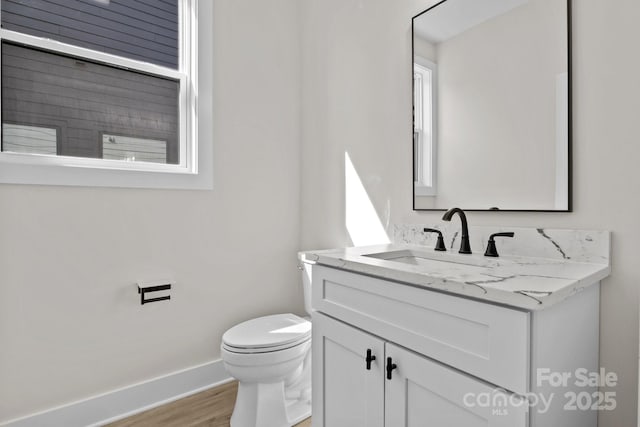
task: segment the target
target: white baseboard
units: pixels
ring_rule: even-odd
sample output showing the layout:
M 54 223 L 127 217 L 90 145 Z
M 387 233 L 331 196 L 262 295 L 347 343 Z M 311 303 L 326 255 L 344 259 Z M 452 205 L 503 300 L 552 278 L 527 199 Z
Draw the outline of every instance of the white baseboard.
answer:
M 136 384 L 34 414 L 0 423 L 1 427 L 31 427 L 54 426 L 75 427 L 100 426 L 193 394 L 232 380 L 223 367 L 222 360 L 217 360 L 189 368 Z

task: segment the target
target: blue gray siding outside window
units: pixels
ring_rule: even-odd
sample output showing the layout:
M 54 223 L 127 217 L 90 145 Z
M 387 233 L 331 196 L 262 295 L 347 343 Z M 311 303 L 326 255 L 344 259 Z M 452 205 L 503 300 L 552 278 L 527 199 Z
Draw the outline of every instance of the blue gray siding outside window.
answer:
M 178 68 L 179 46 L 178 0 L 1 0 L 2 8 L 2 27 L 11 30 L 36 36 L 43 37 L 70 44 L 176 69 Z

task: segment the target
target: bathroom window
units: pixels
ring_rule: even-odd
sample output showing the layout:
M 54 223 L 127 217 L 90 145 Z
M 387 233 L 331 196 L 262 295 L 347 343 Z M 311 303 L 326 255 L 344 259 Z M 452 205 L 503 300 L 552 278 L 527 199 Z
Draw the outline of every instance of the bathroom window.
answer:
M 0 159 L 0 167 L 21 165 L 26 174 L 40 166 L 62 169 L 69 168 L 89 170 L 121 170 L 132 176 L 137 172 L 197 174 L 196 81 L 196 0 L 1 0 L 0 32 L 2 133 Z M 47 183 L 46 169 L 23 181 L 29 183 Z M 21 182 L 18 176 L 8 182 Z M 83 183 L 63 182 L 63 184 L 79 185 Z
M 414 163 L 414 180 L 415 194 L 419 196 L 432 196 L 436 194 L 435 169 L 436 147 L 436 116 L 437 69 L 436 64 L 423 58 L 415 57 L 414 68 L 414 133 L 413 137 Z

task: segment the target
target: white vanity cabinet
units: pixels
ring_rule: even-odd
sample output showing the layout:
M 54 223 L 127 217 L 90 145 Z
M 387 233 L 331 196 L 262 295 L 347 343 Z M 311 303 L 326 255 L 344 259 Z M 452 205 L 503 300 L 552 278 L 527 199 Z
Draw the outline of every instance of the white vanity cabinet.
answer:
M 538 372 L 574 373 L 579 367 L 595 373 L 598 369 L 598 283 L 586 288 L 578 294 L 544 310 L 528 311 L 431 290 L 421 287 L 316 264 L 313 268 L 313 427 L 487 426 L 492 427 L 596 427 L 597 411 L 567 411 L 565 393 L 596 392 L 596 387 L 577 387 L 571 380 L 561 385 L 539 380 Z M 551 399 L 547 407 L 536 401 L 540 395 Z M 367 369 L 367 354 L 375 358 Z M 532 407 L 527 400 L 538 403 Z
M 523 405 L 494 417 L 491 408 L 476 407 L 470 408 L 464 406 L 464 395 L 471 393 L 491 395 L 501 394 L 505 400 L 511 398 L 518 400 L 522 398 L 503 391 L 494 391 L 492 387 L 467 375 L 458 372 L 443 365 L 348 325 L 318 313 L 313 319 L 315 347 L 313 357 L 316 365 L 314 380 L 314 397 L 313 426 L 357 427 L 410 426 L 433 425 L 437 426 L 494 427 L 525 427 L 527 423 L 526 407 Z M 367 351 L 374 357 L 367 370 Z M 395 365 L 387 378 L 387 363 Z

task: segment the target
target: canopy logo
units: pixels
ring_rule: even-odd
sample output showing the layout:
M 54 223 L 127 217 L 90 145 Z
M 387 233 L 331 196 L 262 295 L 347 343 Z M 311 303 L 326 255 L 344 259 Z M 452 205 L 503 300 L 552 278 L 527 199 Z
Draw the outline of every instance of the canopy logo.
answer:
M 526 411 L 534 410 L 541 414 L 547 413 L 551 407 L 561 405 L 562 409 L 567 411 L 608 410 L 614 410 L 617 404 L 615 391 L 605 391 L 597 389 L 613 388 L 617 385 L 618 377 L 616 373 L 606 371 L 603 367 L 597 372 L 591 372 L 583 367 L 571 372 L 559 372 L 546 368 L 537 369 L 536 382 L 536 392 L 530 392 L 523 395 L 515 394 L 499 387 L 487 392 L 477 393 L 466 393 L 463 397 L 463 404 L 469 408 L 490 408 L 492 415 L 497 416 L 509 415 L 509 410 L 524 407 Z

